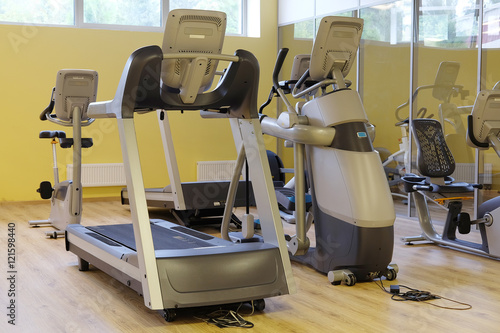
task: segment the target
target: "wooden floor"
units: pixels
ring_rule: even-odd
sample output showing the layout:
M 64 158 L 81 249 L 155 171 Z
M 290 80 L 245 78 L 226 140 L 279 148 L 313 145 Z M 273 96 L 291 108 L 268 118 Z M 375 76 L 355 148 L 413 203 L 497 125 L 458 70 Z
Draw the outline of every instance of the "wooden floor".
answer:
M 242 311 L 244 318 L 255 324 L 253 331 L 260 332 L 500 332 L 500 284 L 497 279 L 500 266 L 498 261 L 433 245 L 406 245 L 399 240 L 401 236 L 419 234 L 417 221 L 399 216 L 395 223 L 395 239 L 393 260 L 400 268 L 397 280 L 387 284 L 400 284 L 423 290 L 473 305 L 471 310 L 457 311 L 438 308 L 422 302 L 395 302 L 374 282 L 359 283 L 352 287 L 344 285 L 332 286 L 325 276 L 308 267 L 292 263 L 298 293 L 267 299 L 265 311 L 250 315 L 247 308 Z M 219 332 L 221 329 L 197 319 L 194 311 L 182 311 L 174 322 L 166 323 L 158 312 L 147 309 L 143 304 L 143 299 L 134 292 L 98 270 L 78 272 L 76 256 L 65 251 L 63 239 L 51 240 L 45 238 L 43 228 L 29 228 L 27 221 L 31 219 L 45 219 L 49 213 L 48 202 L 38 203 L 0 203 L 0 252 L 4 253 L 0 260 L 0 332 L 212 332 Z M 128 222 L 129 211 L 117 201 L 84 202 L 84 224 L 90 225 Z M 16 267 L 16 327 L 8 324 L 9 286 L 7 261 L 8 223 L 15 223 Z M 457 305 L 441 299 L 432 303 L 447 306 Z M 225 332 L 242 331 L 242 329 L 224 329 Z

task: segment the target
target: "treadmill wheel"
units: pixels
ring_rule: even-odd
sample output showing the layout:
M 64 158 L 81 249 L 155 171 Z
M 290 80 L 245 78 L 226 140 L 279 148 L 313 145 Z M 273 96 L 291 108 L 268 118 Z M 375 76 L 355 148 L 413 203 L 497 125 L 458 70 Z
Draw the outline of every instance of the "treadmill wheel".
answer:
M 259 299 L 257 300 L 252 300 L 253 306 L 257 311 L 263 311 L 265 308 L 265 300 L 263 299 Z

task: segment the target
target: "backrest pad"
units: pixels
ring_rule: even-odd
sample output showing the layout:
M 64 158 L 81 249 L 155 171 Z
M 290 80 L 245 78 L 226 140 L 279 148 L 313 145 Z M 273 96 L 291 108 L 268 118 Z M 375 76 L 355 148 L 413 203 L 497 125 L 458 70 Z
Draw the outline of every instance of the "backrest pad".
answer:
M 422 175 L 428 177 L 442 177 L 449 176 L 455 171 L 455 161 L 451 152 L 445 140 L 441 125 L 437 120 L 424 118 L 417 118 L 412 121 L 412 129 L 417 147 L 417 168 Z

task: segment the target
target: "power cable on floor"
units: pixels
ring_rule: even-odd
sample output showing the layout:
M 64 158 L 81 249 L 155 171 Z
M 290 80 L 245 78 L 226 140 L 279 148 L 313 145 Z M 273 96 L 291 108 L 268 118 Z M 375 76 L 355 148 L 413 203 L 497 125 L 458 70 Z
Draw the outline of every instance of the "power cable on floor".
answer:
M 433 294 L 428 291 L 423 291 L 416 289 L 403 285 L 391 285 L 390 292 L 385 288 L 381 279 L 379 279 L 380 284 L 375 280 L 376 285 L 378 286 L 385 292 L 392 295 L 391 298 L 396 301 L 411 301 L 424 302 L 427 304 L 440 308 L 452 310 L 468 310 L 472 308 L 470 304 L 458 301 L 438 295 Z M 441 299 L 458 304 L 463 306 L 461 307 L 456 307 L 442 306 L 428 301 L 436 300 L 437 299 Z M 405 293 L 401 292 L 401 288 L 409 289 Z

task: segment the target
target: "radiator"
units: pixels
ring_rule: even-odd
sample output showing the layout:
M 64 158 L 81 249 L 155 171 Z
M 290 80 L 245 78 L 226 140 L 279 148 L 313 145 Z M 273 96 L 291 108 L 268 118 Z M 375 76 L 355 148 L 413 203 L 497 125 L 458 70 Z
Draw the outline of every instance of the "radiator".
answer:
M 82 164 L 82 186 L 86 187 L 119 186 L 126 185 L 126 181 L 123 163 L 104 163 L 100 164 Z M 72 163 L 66 166 L 67 179 L 72 179 L 73 167 Z
M 230 161 L 197 161 L 197 181 L 206 181 L 227 180 L 231 180 L 232 176 L 236 163 L 236 161 Z
M 474 163 L 457 163 L 455 170 L 452 176 L 456 181 L 468 182 L 469 183 L 474 183 Z M 479 174 L 479 181 L 478 183 L 486 185 L 492 184 L 492 163 L 484 163 L 484 172 L 481 174 Z

